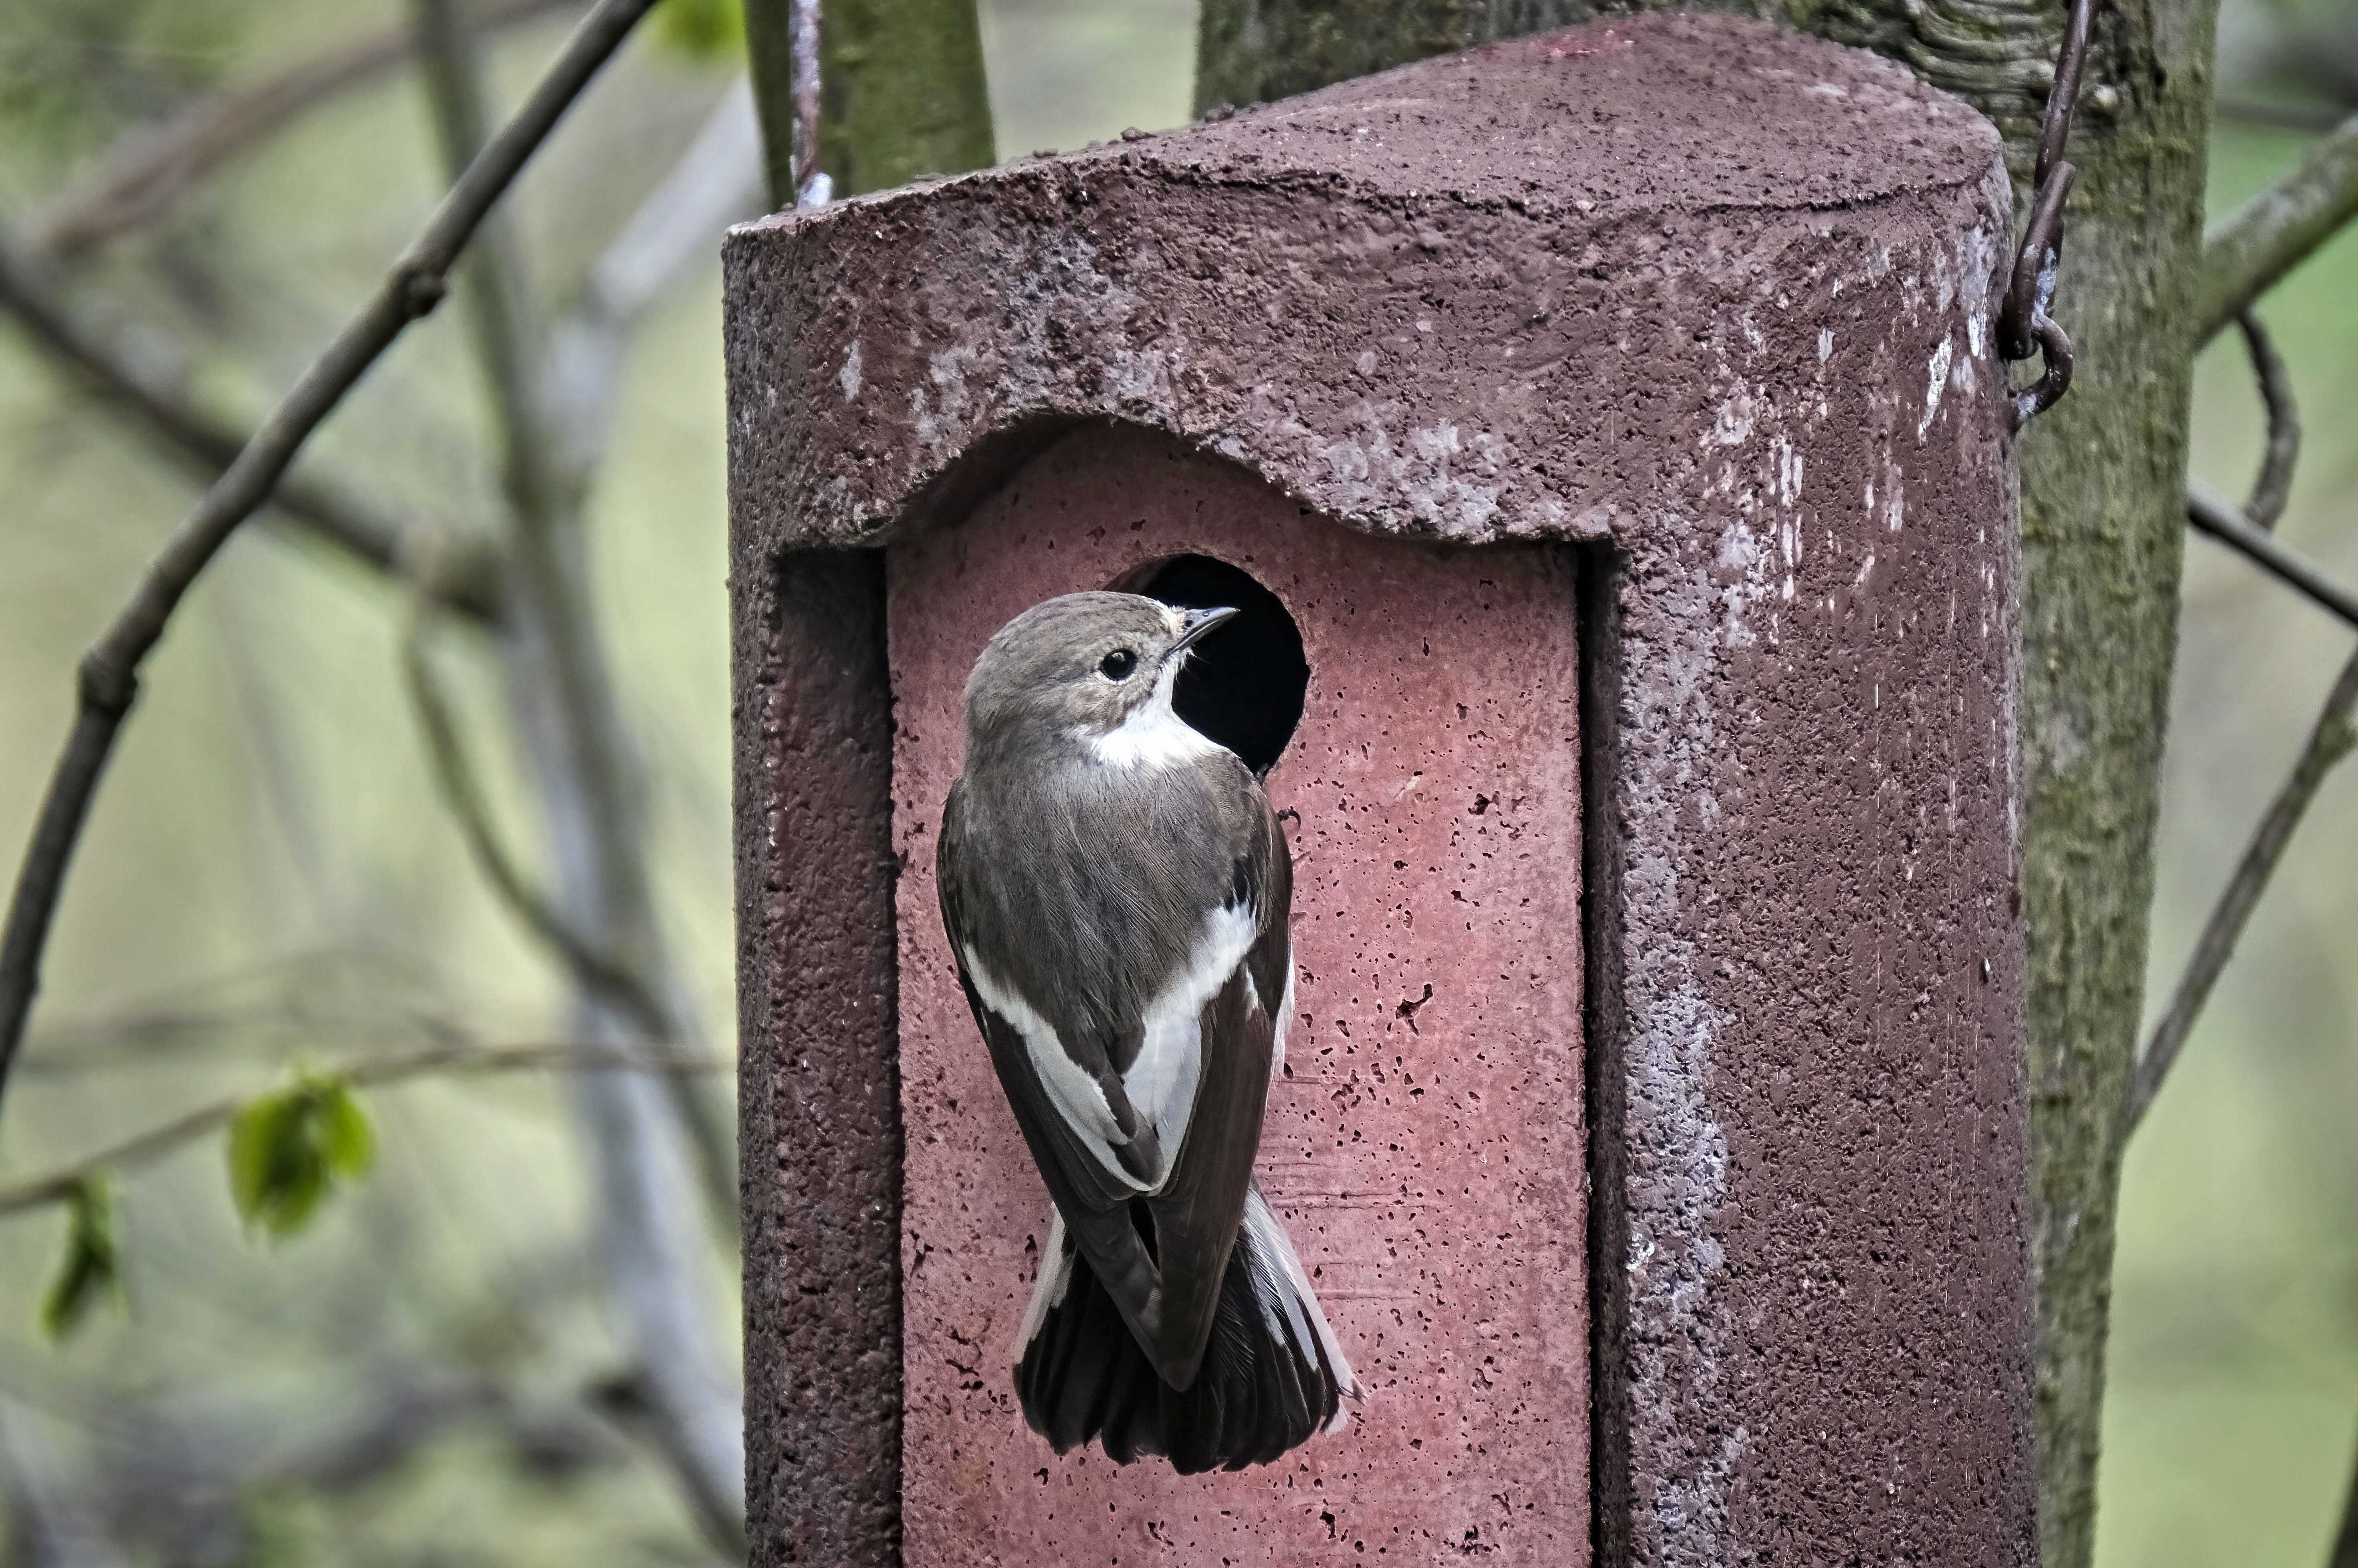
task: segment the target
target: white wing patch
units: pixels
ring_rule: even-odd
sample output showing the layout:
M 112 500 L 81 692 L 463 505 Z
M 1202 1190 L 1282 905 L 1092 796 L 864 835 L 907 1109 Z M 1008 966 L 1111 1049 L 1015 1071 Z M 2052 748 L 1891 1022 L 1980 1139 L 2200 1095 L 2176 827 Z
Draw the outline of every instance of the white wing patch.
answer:
M 1147 1191 L 1146 1185 L 1124 1170 L 1113 1150 L 1126 1142 L 1103 1091 L 1094 1078 L 1067 1054 L 1054 1027 L 1018 993 L 999 984 L 983 965 L 970 944 L 964 950 L 967 977 L 986 1006 L 1021 1034 L 1034 1073 L 1062 1120 L 1109 1174 L 1130 1191 Z
M 1252 1244 L 1251 1275 L 1265 1324 L 1273 1338 L 1290 1340 L 1305 1359 L 1316 1363 L 1322 1350 L 1344 1397 L 1356 1400 L 1365 1397 L 1341 1350 L 1339 1343 L 1318 1305 L 1307 1278 L 1283 1228 L 1255 1184 L 1248 1190 L 1244 1225 Z M 1347 1425 L 1347 1411 L 1340 1406 L 1326 1430 L 1331 1434 Z
M 1295 972 L 1289 951 L 1286 961 L 1286 979 L 1279 1010 L 1273 1019 L 1271 1078 L 1273 1085 L 1283 1072 L 1285 1042 L 1295 1002 Z
M 1201 1017 L 1205 1007 L 1235 975 L 1258 935 L 1259 921 L 1251 908 L 1239 904 L 1214 910 L 1206 917 L 1184 968 L 1145 1007 L 1141 1020 L 1143 1035 L 1140 1053 L 1121 1079 L 1135 1110 L 1156 1129 L 1163 1162 L 1153 1190 L 1158 1190 L 1176 1164 L 1195 1095 L 1202 1065 Z
M 1014 1358 L 1018 1363 L 1044 1325 L 1047 1314 L 1065 1299 L 1073 1275 L 1073 1255 L 1066 1248 L 1065 1231 L 1061 1211 L 1052 1208 L 1051 1223 L 1034 1289 L 1016 1336 Z
M 1152 696 L 1109 733 L 1080 735 L 1090 754 L 1101 763 L 1118 767 L 1162 769 L 1214 756 L 1227 750 L 1182 720 L 1172 708 L 1172 693 L 1183 659 L 1170 663 L 1162 673 Z

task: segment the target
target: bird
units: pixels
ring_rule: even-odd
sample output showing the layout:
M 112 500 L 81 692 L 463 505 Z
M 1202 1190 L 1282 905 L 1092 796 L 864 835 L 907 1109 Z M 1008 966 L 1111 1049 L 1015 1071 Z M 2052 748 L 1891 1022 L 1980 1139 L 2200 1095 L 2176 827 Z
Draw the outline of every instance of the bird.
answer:
M 965 687 L 965 759 L 943 808 L 935 868 L 943 921 L 960 981 L 1023 1140 L 1055 1206 L 1032 1296 L 1017 1332 L 1015 1386 L 1024 1420 L 1062 1455 L 1093 1440 L 1118 1465 L 1157 1454 L 1183 1475 L 1265 1464 L 1347 1421 L 1344 1401 L 1365 1399 L 1284 1229 L 1252 1178 L 1269 1087 L 1281 1070 L 1293 998 L 1290 850 L 1259 777 L 1236 753 L 1186 723 L 1173 708 L 1174 686 L 1194 648 L 1238 614 L 1234 608 L 1181 609 L 1135 593 L 1070 593 L 1031 607 L 988 641 Z

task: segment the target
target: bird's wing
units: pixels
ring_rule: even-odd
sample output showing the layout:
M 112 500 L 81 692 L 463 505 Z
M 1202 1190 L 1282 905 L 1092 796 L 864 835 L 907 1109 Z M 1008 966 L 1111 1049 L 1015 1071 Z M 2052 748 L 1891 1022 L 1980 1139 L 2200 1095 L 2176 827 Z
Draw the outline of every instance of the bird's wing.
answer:
M 991 968 L 979 946 L 965 892 L 968 856 L 961 786 L 954 785 L 946 805 L 936 853 L 936 883 L 944 922 L 963 989 L 1034 1161 L 1061 1209 L 1107 1210 L 1146 1189 L 1152 1179 L 1141 1167 L 1152 1149 L 1141 1147 L 1141 1132 L 1151 1135 L 1101 1045 L 1087 1032 L 1059 1024 Z
M 1165 1380 L 1184 1389 L 1201 1362 L 1228 1255 L 1238 1233 L 1290 989 L 1290 861 L 1277 822 L 1257 797 L 1225 901 L 1206 914 L 1186 959 L 1142 1008 L 1140 1044 L 1125 1072 L 1114 1073 L 1100 1044 L 1007 984 L 973 937 L 962 891 L 967 849 L 958 791 L 952 790 L 937 849 L 937 879 L 946 926 L 968 998 L 1026 1143 L 1075 1242 Z
M 1141 1333 L 1140 1342 L 1160 1367 L 1184 1366 L 1188 1379 L 1165 1379 L 1186 1388 L 1208 1338 L 1228 1257 L 1238 1235 L 1263 1122 L 1269 1085 L 1280 1056 L 1291 994 L 1290 861 L 1282 833 L 1264 803 L 1260 807 L 1246 853 L 1238 859 L 1230 907 L 1251 913 L 1249 940 L 1228 955 L 1217 984 L 1195 1003 L 1190 1048 L 1197 1062 L 1182 1133 L 1163 1144 L 1174 1152 L 1168 1173 L 1139 1204 L 1150 1217 L 1162 1287 L 1154 1338 Z M 1086 1252 L 1087 1238 L 1075 1236 Z

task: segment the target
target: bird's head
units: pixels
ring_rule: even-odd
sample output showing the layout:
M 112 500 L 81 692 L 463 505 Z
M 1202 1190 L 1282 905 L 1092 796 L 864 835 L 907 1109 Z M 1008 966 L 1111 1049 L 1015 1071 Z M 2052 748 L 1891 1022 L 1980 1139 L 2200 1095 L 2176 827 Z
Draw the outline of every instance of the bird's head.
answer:
M 1094 590 L 1048 600 L 1016 617 L 991 638 L 974 667 L 966 689 L 968 762 L 1011 748 L 1055 752 L 1075 747 L 1107 762 L 1150 762 L 1214 744 L 1186 728 L 1171 709 L 1174 683 L 1196 642 L 1238 614 L 1234 608 L 1180 609 L 1138 595 Z

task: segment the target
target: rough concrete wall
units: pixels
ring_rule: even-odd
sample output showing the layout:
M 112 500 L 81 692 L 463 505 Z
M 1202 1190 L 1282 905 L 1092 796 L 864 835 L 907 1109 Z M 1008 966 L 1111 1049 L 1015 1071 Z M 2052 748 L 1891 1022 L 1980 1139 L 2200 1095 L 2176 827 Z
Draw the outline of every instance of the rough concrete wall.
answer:
M 2021 931 L 2016 874 L 2015 548 L 2010 491 L 1980 459 L 1995 444 L 1994 414 L 1939 432 L 1913 407 L 1855 390 L 1829 399 L 1826 424 L 1797 440 L 1782 471 L 1706 461 L 1688 510 L 1668 506 L 1619 574 L 1616 747 L 1622 1100 L 1617 1128 L 1623 1178 L 1622 1317 L 1606 1334 L 1626 1381 L 1627 1497 L 1607 1500 L 1636 1563 L 1860 1561 L 2011 1564 L 2033 1562 L 2024 1224 Z M 1792 406 L 1770 379 L 1764 404 Z
M 1302 1567 L 1360 1555 L 1578 1568 L 1589 1552 L 1581 1006 L 1578 694 L 1570 551 L 1547 546 L 1468 550 L 1368 539 L 1311 515 L 1243 470 L 1132 427 L 1076 431 L 1022 470 L 966 523 L 912 538 L 890 551 L 892 676 L 899 699 L 895 772 L 906 1155 L 904 1561 L 923 1567 L 1167 1561 Z M 1093 1450 L 1061 1458 L 1024 1427 L 1011 1388 L 1013 1336 L 1034 1279 L 1049 1210 L 959 989 L 936 910 L 932 867 L 940 804 L 961 762 L 964 676 L 991 632 L 1027 606 L 1173 554 L 1209 554 L 1242 567 L 1282 599 L 1303 633 L 1312 671 L 1304 718 L 1268 784 L 1294 854 L 1297 987 L 1282 1074 L 1272 1086 L 1258 1173 L 1369 1397 L 1347 1429 L 1246 1474 L 1181 1477 L 1155 1460 L 1119 1470 Z
M 1454 539 L 1603 537 L 1621 504 L 1678 481 L 1687 427 L 1752 427 L 1733 373 L 1772 321 L 1821 319 L 1835 330 L 1829 379 L 1884 373 L 1897 341 L 1832 295 L 1896 264 L 1944 316 L 1976 285 L 2006 230 L 1994 200 L 1999 146 L 1986 124 L 1887 61 L 1729 18 L 1671 17 L 1505 46 L 1360 80 L 1224 123 L 749 224 L 727 243 L 733 517 L 746 541 L 877 542 L 891 530 L 971 503 L 976 446 L 1111 411 L 1246 462 L 1353 526 Z M 1944 365 L 1970 377 L 1980 351 Z
M 1726 18 L 1645 18 L 1412 67 L 1209 126 L 740 231 L 729 246 L 733 495 L 741 578 L 793 540 L 884 542 L 956 519 L 1060 427 L 1110 415 L 1236 459 L 1354 529 L 1433 540 L 1594 540 L 1614 563 L 1596 590 L 1619 627 L 1589 661 L 1591 693 L 1611 692 L 1591 861 L 1617 869 L 1591 911 L 1613 1068 L 1594 1102 L 1611 1227 L 1596 1259 L 1598 1533 L 1608 1561 L 2019 1563 L 2032 1552 L 2022 1167 L 2021 939 L 2015 881 L 2016 502 L 1990 317 L 2006 247 L 2006 188 L 1990 128 L 1885 62 Z
M 736 796 L 749 1561 L 758 1568 L 795 1563 L 877 1568 L 899 1563 L 900 1295 L 896 1257 L 901 1196 L 890 816 L 892 719 L 885 667 L 882 562 L 871 553 L 820 550 L 789 555 L 734 581 Z

